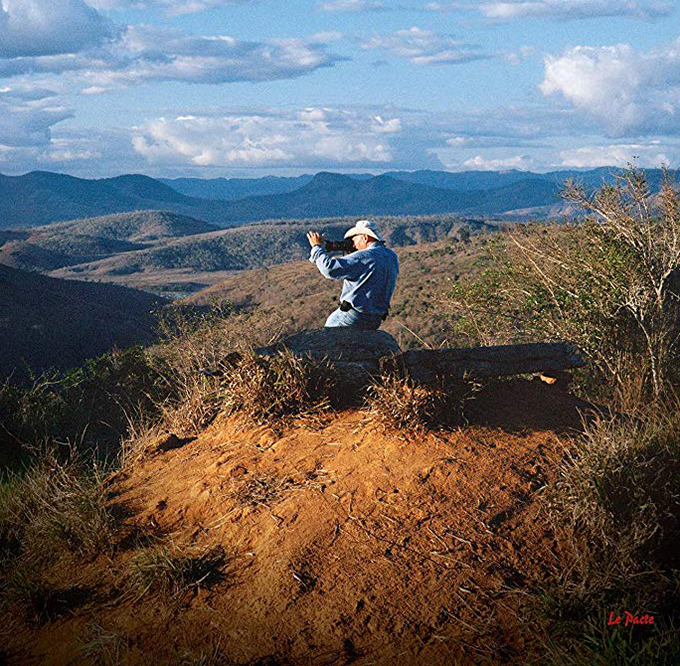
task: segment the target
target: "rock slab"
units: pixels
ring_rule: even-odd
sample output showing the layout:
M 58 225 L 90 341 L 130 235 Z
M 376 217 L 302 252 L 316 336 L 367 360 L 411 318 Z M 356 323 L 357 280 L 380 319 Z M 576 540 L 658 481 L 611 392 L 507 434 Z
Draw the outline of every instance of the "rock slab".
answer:
M 401 355 L 401 350 L 396 340 L 388 332 L 377 330 L 364 330 L 348 327 L 331 327 L 300 332 L 273 345 L 255 350 L 259 355 L 271 356 L 287 350 L 297 357 L 332 363 L 337 374 L 338 384 L 344 387 L 350 393 L 361 393 L 381 371 L 380 359 Z

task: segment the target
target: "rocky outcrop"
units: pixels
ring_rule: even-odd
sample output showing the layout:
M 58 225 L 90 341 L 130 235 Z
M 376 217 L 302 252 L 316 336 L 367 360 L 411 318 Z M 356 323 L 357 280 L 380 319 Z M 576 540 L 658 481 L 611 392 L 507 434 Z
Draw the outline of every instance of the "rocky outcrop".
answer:
M 396 340 L 387 332 L 338 327 L 304 331 L 270 346 L 256 350 L 259 355 L 270 356 L 287 350 L 297 357 L 332 363 L 340 385 L 350 393 L 360 393 L 374 378 L 384 372 L 394 372 L 419 384 L 435 384 L 443 380 L 451 380 L 549 372 L 554 373 L 583 366 L 584 361 L 573 347 L 566 343 L 543 343 L 431 350 L 412 350 L 402 353 Z
M 259 355 L 270 356 L 287 350 L 297 357 L 308 358 L 317 362 L 328 362 L 332 364 L 338 383 L 347 394 L 347 402 L 361 395 L 363 391 L 381 371 L 381 359 L 394 357 L 402 353 L 395 339 L 385 331 L 375 330 L 363 330 L 347 327 L 331 327 L 300 332 L 273 345 L 255 350 Z

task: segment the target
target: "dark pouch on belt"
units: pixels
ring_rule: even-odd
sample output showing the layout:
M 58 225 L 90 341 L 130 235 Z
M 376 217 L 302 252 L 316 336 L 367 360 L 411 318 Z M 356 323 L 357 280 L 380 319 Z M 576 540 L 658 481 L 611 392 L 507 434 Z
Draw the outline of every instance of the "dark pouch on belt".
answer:
M 340 306 L 340 310 L 344 312 L 346 312 L 352 309 L 352 304 L 347 301 L 341 301 Z

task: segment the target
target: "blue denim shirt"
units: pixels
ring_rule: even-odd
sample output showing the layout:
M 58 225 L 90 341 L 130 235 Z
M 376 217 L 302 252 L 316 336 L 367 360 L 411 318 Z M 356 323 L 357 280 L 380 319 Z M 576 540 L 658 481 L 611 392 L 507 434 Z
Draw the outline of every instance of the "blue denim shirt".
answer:
M 391 298 L 395 288 L 399 268 L 397 254 L 381 243 L 372 243 L 368 248 L 354 252 L 343 257 L 328 256 L 323 246 L 317 245 L 311 249 L 310 261 L 316 264 L 321 274 L 330 279 L 344 279 L 341 296 L 341 301 L 347 301 L 359 312 L 382 315 L 388 313 Z

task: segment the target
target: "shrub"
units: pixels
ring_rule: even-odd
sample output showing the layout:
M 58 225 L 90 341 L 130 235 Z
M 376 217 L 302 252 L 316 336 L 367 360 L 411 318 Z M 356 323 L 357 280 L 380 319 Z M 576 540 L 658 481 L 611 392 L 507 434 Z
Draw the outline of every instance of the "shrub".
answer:
M 597 594 L 614 583 L 625 586 L 630 576 L 639 576 L 640 570 L 680 568 L 680 551 L 676 548 L 680 538 L 680 418 L 676 407 L 671 412 L 654 407 L 643 416 L 629 417 L 596 418 L 586 425 L 581 449 L 566 458 L 561 468 L 561 480 L 555 485 L 550 498 L 551 511 L 557 526 L 565 530 L 568 536 L 565 542 L 574 546 L 571 570 L 577 573 L 573 581 L 575 591 L 581 594 Z
M 236 367 L 227 374 L 222 387 L 223 407 L 227 414 L 240 413 L 255 424 L 265 424 L 289 419 L 293 417 L 312 417 L 330 409 L 334 397 L 335 389 L 331 370 L 327 365 L 306 359 L 301 359 L 286 351 L 270 357 L 262 357 L 250 352 L 243 357 Z
M 546 584 L 540 612 L 547 621 L 545 642 L 548 655 L 554 663 L 579 664 L 593 663 L 670 664 L 679 653 L 677 596 L 680 589 L 680 421 L 676 404 L 670 409 L 655 405 L 634 417 L 595 418 L 586 426 L 580 447 L 562 463 L 560 480 L 547 492 L 548 513 L 554 525 L 560 560 L 553 579 Z M 636 615 L 650 614 L 655 616 L 654 627 L 606 627 L 610 611 L 623 616 L 624 609 Z
M 680 207 L 671 183 L 665 179 L 658 199 L 652 199 L 642 173 L 632 170 L 620 176 L 617 185 L 606 185 L 590 196 L 575 184 L 568 184 L 563 196 L 595 216 L 579 224 L 516 226 L 489 247 L 489 265 L 479 280 L 456 284 L 446 298 L 458 331 L 483 343 L 532 340 L 566 340 L 577 345 L 590 360 L 602 386 L 621 386 L 641 375 L 649 394 L 660 395 L 677 381 L 677 353 L 680 292 Z
M 0 487 L 0 548 L 6 553 L 21 557 L 25 561 L 43 562 L 63 550 L 81 555 L 91 555 L 107 547 L 111 542 L 113 531 L 113 520 L 106 506 L 106 493 L 102 469 L 92 460 L 88 463 L 71 456 L 63 462 L 53 451 L 46 451 L 24 474 L 10 473 Z
M 433 427 L 456 424 L 460 422 L 463 416 L 463 409 L 465 401 L 471 398 L 475 389 L 474 384 L 463 381 L 435 387 L 415 385 L 409 378 L 404 379 L 395 374 L 387 374 L 369 388 L 367 404 L 373 418 L 387 429 L 414 433 Z
M 5 383 L 0 388 L 0 414 L 3 426 L 0 430 L 0 442 L 25 449 L 40 447 L 44 441 L 77 442 L 81 448 L 97 449 L 102 458 L 116 451 L 120 437 L 125 435 L 132 413 L 155 415 L 162 400 L 161 377 L 151 365 L 144 349 L 135 347 L 122 351 L 116 350 L 99 358 L 88 361 L 83 366 L 65 373 L 46 373 L 34 379 L 30 386 L 20 387 Z
M 172 544 L 143 550 L 132 556 L 129 567 L 129 581 L 132 587 L 138 591 L 140 597 L 150 591 L 172 596 L 178 596 L 202 584 L 208 586 L 222 580 L 220 569 L 224 562 L 224 554 L 220 548 L 204 551 L 194 548 Z

